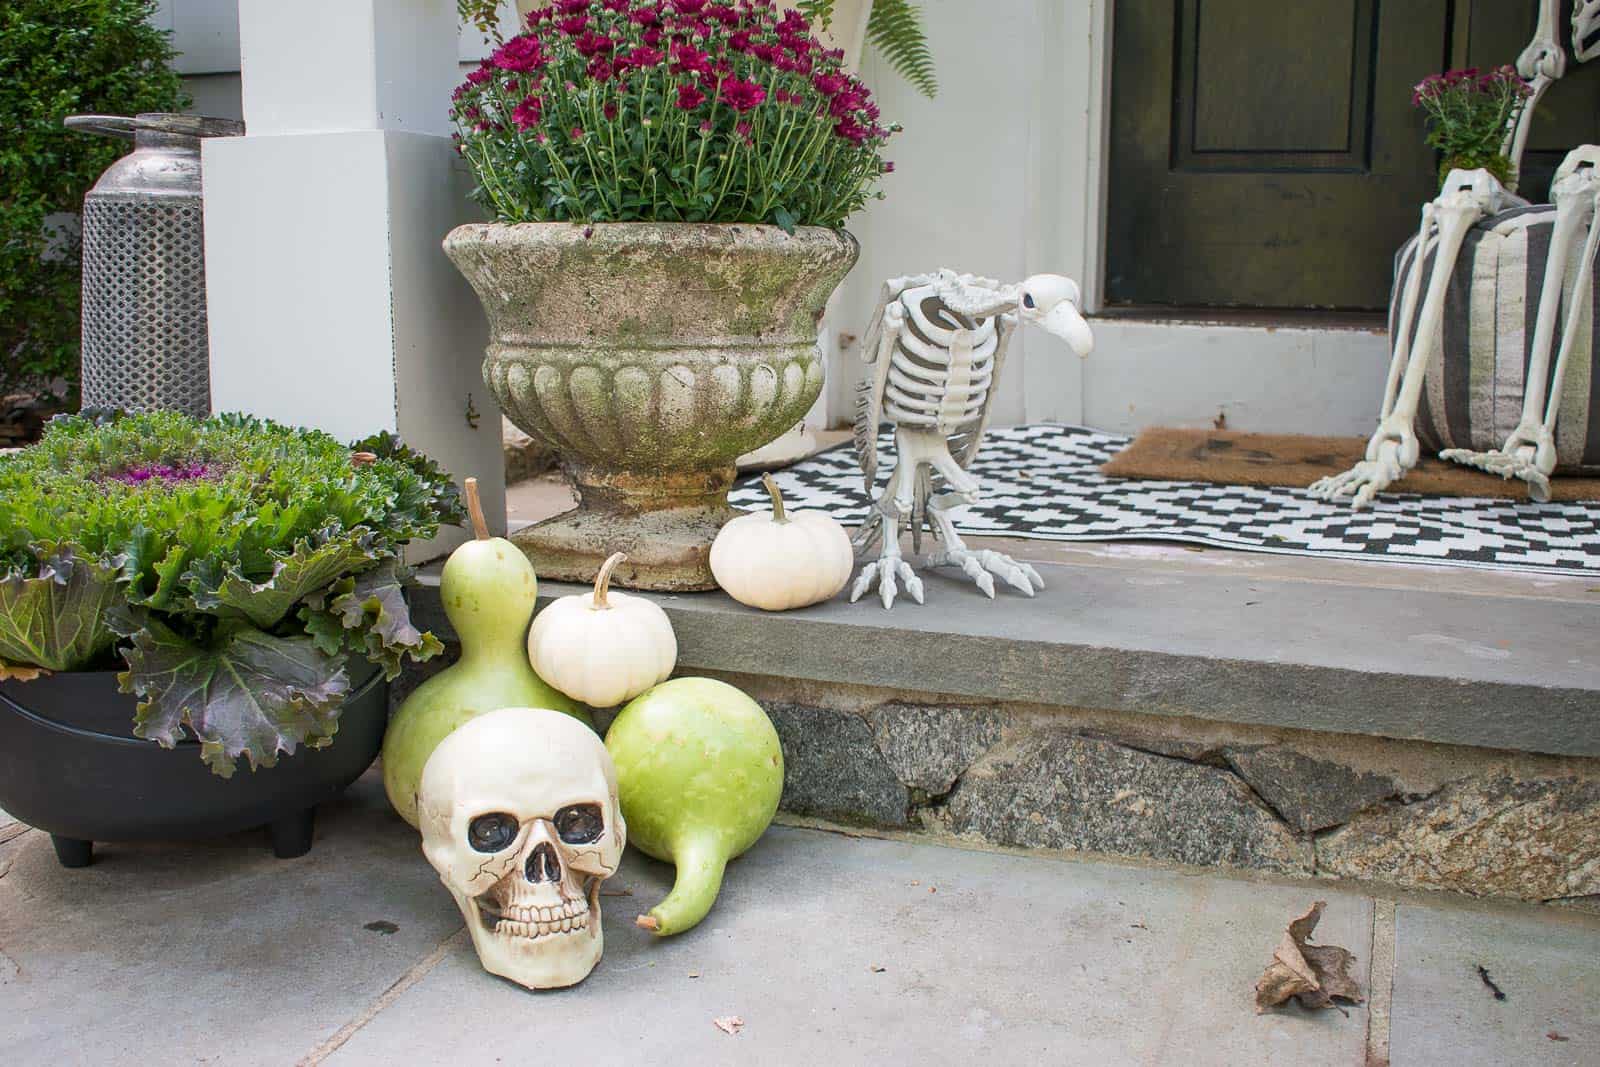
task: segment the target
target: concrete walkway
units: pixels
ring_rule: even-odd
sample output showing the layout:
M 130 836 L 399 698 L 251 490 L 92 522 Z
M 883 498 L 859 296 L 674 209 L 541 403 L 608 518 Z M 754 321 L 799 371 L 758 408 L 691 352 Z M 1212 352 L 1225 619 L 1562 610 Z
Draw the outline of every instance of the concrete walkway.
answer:
M 273 861 L 257 833 L 195 846 L 103 846 L 89 870 L 59 869 L 45 835 L 0 820 L 0 1064 L 38 1064 L 624 1064 L 1167 1064 L 1424 1065 L 1600 1063 L 1600 916 L 1571 911 L 1477 905 L 1444 898 L 1382 900 L 1330 886 L 1284 884 L 1093 862 L 994 854 L 780 827 L 731 869 L 717 909 L 695 932 L 657 943 L 631 923 L 666 891 L 671 870 L 632 854 L 604 898 L 606 954 L 592 978 L 571 992 L 532 995 L 480 972 L 453 905 L 370 775 L 323 813 L 317 848 L 303 860 Z M 1370 1003 L 1344 1012 L 1254 1014 L 1251 990 L 1289 919 L 1318 897 L 1329 902 L 1318 940 L 1350 948 Z M 734 1036 L 712 1025 L 728 1015 L 745 1022 Z M 1497 1001 L 1476 968 L 1482 966 L 1506 996 Z

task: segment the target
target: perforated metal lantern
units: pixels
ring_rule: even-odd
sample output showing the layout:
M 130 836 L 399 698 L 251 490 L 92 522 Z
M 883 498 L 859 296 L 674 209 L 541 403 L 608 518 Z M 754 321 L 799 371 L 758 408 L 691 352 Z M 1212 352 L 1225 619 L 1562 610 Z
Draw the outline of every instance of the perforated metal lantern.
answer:
M 200 147 L 202 138 L 243 134 L 243 124 L 232 120 L 151 112 L 135 117 L 85 115 L 66 118 L 66 126 L 84 132 L 133 140 L 134 149 L 108 169 L 86 196 L 82 218 L 82 395 L 84 407 L 144 411 L 164 408 L 202 417 L 211 413 L 204 252 L 203 199 Z

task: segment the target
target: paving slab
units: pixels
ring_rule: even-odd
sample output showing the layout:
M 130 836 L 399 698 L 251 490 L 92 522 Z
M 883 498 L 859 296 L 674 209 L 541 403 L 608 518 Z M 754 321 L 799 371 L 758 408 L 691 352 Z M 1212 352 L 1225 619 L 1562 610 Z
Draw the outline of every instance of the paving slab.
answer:
M 1390 1041 L 1392 1067 L 1458 1067 L 1465 1064 L 1592 1066 L 1600 1063 L 1600 916 L 1550 909 L 1482 912 L 1400 904 L 1396 910 L 1395 955 Z M 1498 1000 L 1477 969 L 1481 966 L 1506 999 Z
M 0 1059 L 5 1064 L 176 1064 L 181 1063 L 292 1064 L 357 1014 L 461 925 L 454 911 L 441 908 L 438 878 L 422 858 L 415 833 L 389 810 L 377 776 L 370 775 L 320 814 L 317 847 L 299 860 L 275 860 L 261 831 L 190 845 L 98 845 L 94 866 L 76 871 L 58 867 L 47 835 L 30 832 L 0 847 Z M 365 928 L 378 921 L 393 924 L 392 934 Z
M 603 899 L 606 953 L 591 978 L 571 991 L 530 993 L 481 971 L 469 943 L 455 944 L 439 964 L 334 1052 L 329 1064 L 448 1062 L 454 1067 L 533 1058 L 540 1062 L 750 1064 L 971 1063 L 1360 1065 L 1366 1056 L 1366 1011 L 1255 1015 L 1251 991 L 1287 922 L 1317 895 L 1331 901 L 1320 934 L 1358 954 L 1358 980 L 1367 987 L 1373 903 L 1362 896 L 1159 871 L 966 851 L 778 827 L 730 868 L 718 905 L 700 928 L 660 941 L 632 925 L 670 886 L 670 868 L 632 854 L 608 888 L 631 892 Z M 732 1037 L 714 1028 L 714 1018 L 740 1016 L 745 1028 Z

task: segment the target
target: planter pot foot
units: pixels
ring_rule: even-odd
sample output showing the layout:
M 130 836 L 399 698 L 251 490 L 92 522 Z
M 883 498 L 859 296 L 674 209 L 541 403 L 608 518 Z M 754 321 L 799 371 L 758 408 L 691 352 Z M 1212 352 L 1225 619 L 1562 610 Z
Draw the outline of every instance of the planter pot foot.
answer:
M 604 560 L 613 552 L 625 552 L 628 558 L 614 573 L 613 584 L 627 588 L 663 591 L 698 591 L 718 588 L 709 566 L 710 545 L 723 525 L 741 512 L 725 503 L 625 513 L 602 508 L 578 508 L 515 533 L 510 539 L 526 553 L 541 579 L 591 583 Z
M 88 867 L 93 861 L 93 841 L 51 835 L 51 840 L 59 863 L 62 867 L 72 869 Z
M 280 859 L 291 859 L 303 856 L 309 852 L 313 844 L 316 808 L 312 807 L 289 815 L 268 824 L 268 833 L 274 855 Z

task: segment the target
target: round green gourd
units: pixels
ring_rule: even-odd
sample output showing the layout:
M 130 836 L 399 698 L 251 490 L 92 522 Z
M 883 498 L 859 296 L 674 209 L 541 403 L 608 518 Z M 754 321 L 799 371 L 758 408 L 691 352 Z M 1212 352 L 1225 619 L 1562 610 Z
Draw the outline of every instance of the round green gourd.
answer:
M 460 725 L 482 714 L 506 707 L 546 708 L 566 713 L 594 728 L 587 711 L 540 680 L 528 662 L 524 641 L 537 601 L 537 577 L 525 554 L 508 540 L 488 536 L 474 478 L 466 481 L 468 501 L 476 536 L 449 556 L 441 574 L 440 593 L 444 609 L 458 636 L 462 652 L 459 661 L 423 683 L 405 700 L 388 725 L 382 751 L 384 785 L 392 806 L 410 824 L 417 827 L 416 796 L 425 763 L 437 745 Z
M 783 758 L 777 732 L 759 704 L 735 687 L 713 679 L 681 678 L 658 685 L 624 707 L 609 729 L 605 742 L 617 770 L 620 803 L 631 843 L 651 857 L 676 864 L 676 880 L 671 894 L 637 923 L 661 936 L 680 933 L 699 923 L 716 900 L 726 863 L 749 849 L 764 833 L 776 813 L 783 785 Z

